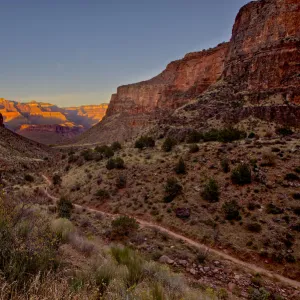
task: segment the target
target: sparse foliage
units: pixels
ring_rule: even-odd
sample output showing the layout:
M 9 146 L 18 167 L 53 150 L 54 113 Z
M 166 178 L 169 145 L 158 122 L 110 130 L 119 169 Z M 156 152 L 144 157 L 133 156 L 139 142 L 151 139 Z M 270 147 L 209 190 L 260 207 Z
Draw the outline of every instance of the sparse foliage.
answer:
M 182 192 L 182 187 L 178 182 L 176 178 L 168 178 L 167 183 L 165 187 L 165 194 L 166 194 L 164 198 L 164 202 L 168 203 L 173 201 L 176 197 L 177 196 Z
M 231 177 L 232 182 L 235 184 L 241 185 L 250 184 L 252 181 L 251 172 L 251 168 L 246 164 L 241 164 L 235 168 L 232 172 Z
M 220 193 L 219 189 L 218 184 L 214 179 L 210 179 L 207 184 L 206 184 L 202 193 L 202 197 L 206 200 L 212 203 L 220 201 L 219 200 Z

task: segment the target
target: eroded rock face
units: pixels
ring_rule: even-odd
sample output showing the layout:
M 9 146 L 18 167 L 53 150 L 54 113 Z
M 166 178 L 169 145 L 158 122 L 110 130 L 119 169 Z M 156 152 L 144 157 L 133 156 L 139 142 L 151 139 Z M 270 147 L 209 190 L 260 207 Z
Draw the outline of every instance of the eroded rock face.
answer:
M 222 73 L 224 62 L 228 47 L 228 43 L 224 43 L 213 49 L 196 52 L 187 54 L 183 59 L 171 62 L 163 72 L 157 76 L 147 81 L 118 87 L 117 94 L 112 95 L 107 114 L 109 116 L 119 113 L 127 113 L 131 114 L 144 113 L 148 113 L 158 108 L 161 109 L 176 108 L 186 103 L 197 95 L 203 93 L 207 88 L 218 80 Z
M 300 0 L 263 0 L 261 1 L 254 1 L 243 7 L 237 15 L 233 29 L 232 36 L 223 74 L 224 79 L 232 83 L 238 84 L 241 90 L 247 90 L 253 93 L 268 91 L 279 89 L 282 91 L 286 90 L 289 95 L 288 101 L 299 103 L 299 91 L 295 91 L 295 87 L 299 88 L 300 83 Z
M 188 54 L 184 59 L 169 64 L 165 71 L 151 80 L 118 88 L 117 94 L 113 95 L 107 113 L 107 117 L 98 125 L 83 135 L 82 141 L 87 142 L 97 140 L 97 136 L 102 139 L 110 141 L 117 137 L 123 140 L 146 131 L 155 132 L 162 131 L 166 134 L 165 128 L 176 133 L 191 128 L 209 128 L 213 126 L 220 126 L 233 125 L 253 117 L 265 121 L 286 125 L 300 127 L 300 0 L 261 0 L 250 2 L 241 9 L 236 18 L 230 42 L 221 45 L 211 50 Z

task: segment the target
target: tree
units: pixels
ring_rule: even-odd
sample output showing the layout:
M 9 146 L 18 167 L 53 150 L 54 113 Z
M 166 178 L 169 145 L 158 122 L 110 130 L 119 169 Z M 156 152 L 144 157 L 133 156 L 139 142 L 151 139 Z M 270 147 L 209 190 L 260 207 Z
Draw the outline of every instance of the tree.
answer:
M 174 169 L 177 174 L 186 174 L 186 168 L 183 158 L 180 158 Z
M 58 214 L 60 218 L 64 218 L 69 219 L 71 218 L 71 214 L 73 209 L 73 205 L 71 201 L 65 197 L 64 196 L 60 198 L 60 199 L 57 203 Z

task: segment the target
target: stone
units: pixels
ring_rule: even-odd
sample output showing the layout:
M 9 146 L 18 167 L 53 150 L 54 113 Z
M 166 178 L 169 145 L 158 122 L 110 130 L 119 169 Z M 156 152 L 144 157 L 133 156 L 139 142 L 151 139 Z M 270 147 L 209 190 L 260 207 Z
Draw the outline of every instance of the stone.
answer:
M 192 269 L 189 270 L 189 271 L 192 275 L 196 275 L 197 273 L 197 271 L 196 270 L 192 268 Z
M 179 259 L 178 264 L 185 267 L 188 265 L 188 261 L 184 260 L 180 260 Z
M 174 260 L 170 259 L 168 256 L 164 255 L 159 258 L 159 262 L 165 264 L 173 264 L 174 262 Z

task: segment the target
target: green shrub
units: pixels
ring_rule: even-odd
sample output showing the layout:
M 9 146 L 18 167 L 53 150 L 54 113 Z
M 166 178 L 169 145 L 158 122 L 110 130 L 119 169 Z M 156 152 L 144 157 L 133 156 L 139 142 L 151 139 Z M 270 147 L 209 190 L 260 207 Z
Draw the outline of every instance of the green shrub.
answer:
M 138 230 L 139 226 L 137 222 L 134 218 L 126 216 L 121 216 L 111 222 L 112 232 L 111 231 L 112 238 L 116 239 L 117 238 L 122 238 L 127 237 Z
M 71 219 L 71 214 L 73 209 L 73 205 L 71 201 L 65 197 L 64 196 L 60 198 L 60 199 L 57 203 L 58 216 L 61 218 Z
M 114 152 L 112 148 L 113 147 L 110 147 L 106 145 L 101 145 L 103 146 L 97 146 L 95 149 L 95 151 L 101 154 L 106 158 L 110 158 L 114 156 Z
M 149 136 L 142 136 L 136 140 L 135 144 L 135 148 L 141 149 L 148 148 L 153 148 L 155 146 L 155 142 L 153 138 Z
M 239 211 L 240 207 L 235 200 L 230 200 L 232 201 L 225 202 L 222 207 L 223 210 L 225 214 L 225 219 L 228 220 L 237 220 L 237 221 L 241 220 L 240 212 Z
M 25 174 L 24 177 L 25 181 L 30 182 L 34 182 L 34 177 L 33 176 L 29 174 Z
M 285 175 L 284 179 L 288 181 L 297 181 L 299 180 L 299 176 L 297 174 L 291 173 L 289 173 Z
M 199 146 L 196 144 L 192 144 L 191 146 L 190 144 L 189 151 L 190 153 L 194 153 L 199 152 Z
M 300 207 L 296 207 L 292 208 L 292 209 L 294 213 L 295 214 L 299 216 L 300 216 Z
M 183 159 L 181 158 L 180 158 L 174 169 L 177 175 L 178 174 L 186 174 L 186 167 Z
M 167 183 L 165 187 L 165 194 L 166 194 L 164 198 L 164 202 L 168 203 L 173 201 L 176 197 L 177 196 L 182 192 L 182 187 L 178 182 L 176 178 L 168 178 Z
M 106 168 L 109 170 L 111 170 L 115 168 L 116 167 L 115 164 L 115 160 L 112 158 L 111 158 L 107 161 Z
M 271 294 L 264 288 L 262 287 L 258 289 L 252 288 L 249 289 L 249 300 L 271 300 Z
M 300 174 L 300 165 L 298 168 L 297 166 L 294 170 L 296 173 Z
M 266 209 L 266 213 L 269 214 L 278 215 L 276 214 L 281 214 L 285 211 L 284 210 L 271 203 L 269 203 L 268 205 L 267 203 Z
M 53 174 L 52 181 L 54 185 L 60 185 L 62 182 L 61 176 L 59 174 L 55 174 L 54 176 Z
M 170 152 L 177 143 L 176 140 L 172 139 L 174 138 L 168 137 L 167 137 L 164 142 L 162 146 L 162 150 L 166 152 Z
M 109 192 L 103 189 L 101 189 L 97 191 L 95 195 L 95 196 L 101 200 L 105 200 L 110 198 L 110 196 Z
M 192 131 L 188 134 L 188 136 L 186 142 L 190 144 L 197 143 L 199 143 L 202 138 L 203 140 L 203 134 L 195 130 L 194 130 Z
M 252 182 L 251 173 L 251 168 L 246 164 L 241 164 L 233 170 L 231 175 L 231 179 L 234 184 L 242 185 L 249 184 Z
M 118 157 L 116 157 L 115 160 L 115 168 L 120 169 L 124 169 L 124 160 L 122 158 Z
M 90 161 L 94 159 L 94 154 L 92 149 L 87 149 L 83 151 L 82 150 L 81 154 L 84 158 L 86 161 Z
M 300 193 L 294 193 L 293 195 L 293 199 L 298 200 L 300 200 Z
M 243 131 L 241 131 L 232 127 L 228 127 L 230 128 L 218 129 L 212 129 L 204 133 L 203 136 L 204 141 L 217 141 L 225 143 L 231 142 L 242 139 L 246 137 L 246 133 Z
M 1 280 L 13 285 L 13 294 L 9 294 L 9 298 L 14 298 L 15 292 L 19 289 L 24 292 L 29 285 L 36 276 L 45 279 L 48 272 L 56 268 L 58 264 L 57 253 L 59 241 L 50 229 L 49 222 L 44 216 L 34 213 L 26 203 L 18 202 L 13 199 L 8 198 L 0 199 L 0 262 Z
M 262 226 L 260 224 L 256 223 L 249 223 L 246 225 L 246 229 L 251 232 L 257 233 L 261 232 L 262 228 Z
M 206 184 L 202 193 L 202 197 L 206 200 L 212 203 L 220 201 L 219 200 L 220 193 L 219 188 L 217 183 L 214 179 L 210 179 L 208 183 Z
M 278 128 L 277 127 L 276 132 L 278 135 L 287 136 L 292 135 L 293 133 L 293 132 L 290 128 L 284 127 L 280 128 Z
M 226 173 L 230 172 L 230 163 L 229 159 L 225 158 L 223 160 L 222 158 L 221 165 L 222 169 L 224 173 Z
M 249 139 L 252 139 L 256 137 L 255 133 L 251 132 L 248 136 Z
M 122 149 L 122 148 L 121 144 L 117 141 L 116 141 L 112 143 L 111 148 L 114 152 L 115 151 Z

